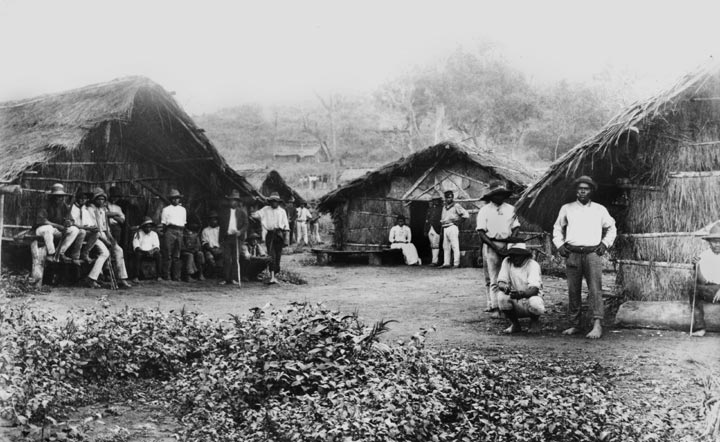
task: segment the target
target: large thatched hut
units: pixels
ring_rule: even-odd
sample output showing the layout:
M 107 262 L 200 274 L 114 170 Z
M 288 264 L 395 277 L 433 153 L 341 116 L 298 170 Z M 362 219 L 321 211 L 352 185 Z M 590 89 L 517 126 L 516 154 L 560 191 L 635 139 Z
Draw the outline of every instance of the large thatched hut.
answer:
M 190 212 L 202 217 L 230 188 L 236 188 L 249 199 L 261 196 L 228 165 L 205 135 L 162 87 L 146 78 L 130 77 L 60 93 L 0 104 L 0 183 L 22 184 L 22 195 L 7 195 L 5 199 L 3 238 L 11 237 L 17 230 L 29 227 L 35 222 L 35 213 L 48 188 L 54 183 L 63 183 L 69 192 L 113 185 L 139 210 L 136 216 L 150 215 L 156 219 L 170 189 L 179 188 L 185 196 L 184 204 Z
M 285 202 L 289 201 L 291 197 L 295 199 L 295 204 L 302 202 L 306 202 L 304 198 L 288 184 L 276 170 L 258 169 L 236 169 L 237 173 L 242 176 L 264 196 L 267 197 L 273 192 L 277 192 Z
M 451 142 L 443 142 L 386 165 L 338 188 L 322 197 L 319 206 L 320 211 L 332 213 L 334 224 L 334 244 L 337 249 L 343 250 L 355 248 L 380 247 L 388 243 L 388 233 L 397 215 L 404 214 L 413 233 L 413 240 L 421 255 L 429 254 L 429 244 L 424 235 L 423 229 L 430 202 L 434 194 L 449 190 L 454 191 L 457 199 L 471 212 L 471 217 L 461 229 L 461 249 L 475 249 L 480 246 L 478 238 L 474 234 L 477 209 L 483 204 L 480 198 L 487 190 L 489 181 L 504 180 L 518 195 L 533 180 L 533 174 L 521 164 L 488 151 L 479 151 L 462 144 Z
M 629 300 L 686 300 L 687 290 L 692 290 L 692 258 L 707 245 L 693 233 L 720 217 L 720 68 L 708 67 L 684 77 L 672 87 L 645 101 L 636 103 L 619 113 L 598 133 L 580 143 L 553 164 L 545 175 L 526 191 L 519 202 L 518 213 L 550 231 L 561 205 L 574 199 L 572 180 L 580 174 L 592 175 L 600 186 L 593 199 L 607 206 L 617 222 L 619 234 L 615 249 L 618 265 L 618 287 Z

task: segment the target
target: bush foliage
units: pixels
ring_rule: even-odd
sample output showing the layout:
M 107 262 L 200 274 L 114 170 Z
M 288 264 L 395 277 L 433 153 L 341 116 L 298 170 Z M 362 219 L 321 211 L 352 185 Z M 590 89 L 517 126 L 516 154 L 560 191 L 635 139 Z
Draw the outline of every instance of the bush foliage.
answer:
M 91 390 L 106 384 L 131 383 L 136 379 L 157 380 L 152 399 L 169 402 L 185 427 L 185 440 L 246 441 L 385 441 L 547 441 L 646 441 L 675 439 L 671 422 L 636 412 L 617 397 L 612 384 L 612 370 L 593 362 L 557 359 L 550 363 L 512 354 L 506 358 L 490 361 L 474 353 L 455 349 L 433 351 L 423 348 L 424 333 L 419 333 L 406 345 L 389 347 L 378 340 L 390 322 L 365 326 L 356 315 L 342 315 L 318 305 L 292 304 L 277 310 L 253 309 L 251 316 L 232 316 L 228 321 L 212 321 L 184 311 L 166 312 L 127 309 L 116 313 L 93 312 L 62 322 L 22 307 L 0 308 L 0 413 L 29 426 L 60 418 L 66 405 L 88 399 Z

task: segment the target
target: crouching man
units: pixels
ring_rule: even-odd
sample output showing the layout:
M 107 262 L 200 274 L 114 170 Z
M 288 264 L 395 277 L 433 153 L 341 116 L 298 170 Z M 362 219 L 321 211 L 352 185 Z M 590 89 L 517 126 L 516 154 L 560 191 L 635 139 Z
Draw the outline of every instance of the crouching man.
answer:
M 536 333 L 540 331 L 540 325 L 539 316 L 545 313 L 545 306 L 540 292 L 542 285 L 540 265 L 532 258 L 532 254 L 523 242 L 513 245 L 507 252 L 508 256 L 502 262 L 497 281 L 499 292 L 498 295 L 498 304 L 500 309 L 511 324 L 504 332 L 508 333 L 516 333 L 521 331 L 519 319 L 523 317 L 530 317 L 529 332 Z

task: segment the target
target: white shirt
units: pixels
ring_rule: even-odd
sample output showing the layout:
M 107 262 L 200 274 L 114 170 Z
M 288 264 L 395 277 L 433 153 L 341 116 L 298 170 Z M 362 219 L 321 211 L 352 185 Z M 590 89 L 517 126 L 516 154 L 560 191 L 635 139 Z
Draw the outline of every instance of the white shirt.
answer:
M 297 216 L 297 221 L 300 222 L 306 222 L 311 218 L 311 214 L 309 210 L 307 208 L 303 207 L 298 209 Z
M 542 288 L 541 271 L 540 265 L 532 258 L 527 259 L 522 267 L 516 267 L 511 264 L 509 258 L 505 258 L 502 263 L 500 271 L 497 279 L 498 283 L 503 282 L 509 285 L 511 289 L 520 292 L 524 292 L 530 287 Z
M 441 224 L 445 227 L 454 224 L 458 223 L 462 219 L 467 219 L 469 216 L 468 212 L 458 203 L 454 203 L 449 209 L 444 205 L 442 210 L 441 217 Z
M 236 211 L 236 209 L 232 208 L 230 208 L 229 223 L 228 222 L 227 234 L 230 235 L 235 235 L 238 231 L 236 228 L 237 224 Z
M 289 224 L 286 211 L 280 207 L 274 209 L 270 206 L 264 206 L 263 208 L 253 213 L 252 218 L 260 219 L 262 227 L 265 231 L 269 231 L 277 229 L 289 230 Z
M 596 246 L 602 241 L 608 248 L 612 246 L 617 233 L 614 219 L 610 215 L 605 207 L 600 204 L 590 201 L 586 206 L 577 201 L 563 205 L 554 226 L 553 233 L 553 242 L 558 248 L 565 243 L 575 246 Z M 603 238 L 603 229 L 607 229 Z
M 708 283 L 715 284 L 720 284 L 720 254 L 715 254 L 711 249 L 707 249 L 699 255 L 698 268 L 702 276 L 706 279 Z
M 184 227 L 186 224 L 186 209 L 179 205 L 176 206 L 172 205 L 168 205 L 163 208 L 161 214 L 161 224 L 166 225 L 171 225 L 180 227 Z
M 219 242 L 219 232 L 220 228 L 219 226 L 213 227 L 208 226 L 202 230 L 201 235 L 201 242 L 203 245 L 207 244 L 211 248 L 216 248 L 220 247 Z
M 87 227 L 97 227 L 94 215 L 90 213 L 86 205 L 79 207 L 75 204 L 73 204 L 70 213 L 75 225 L 80 228 Z
M 135 234 L 132 242 L 133 246 L 133 250 L 137 248 L 143 251 L 149 251 L 155 248 L 160 248 L 159 238 L 156 232 L 151 230 L 147 235 L 141 228 Z
M 411 232 L 410 228 L 406 225 L 402 226 L 396 225 L 391 228 L 389 235 L 389 240 L 391 244 L 396 242 L 403 243 L 411 243 Z
M 491 239 L 504 239 L 510 237 L 513 229 L 519 227 L 520 223 L 515 215 L 514 206 L 503 202 L 500 206 L 490 202 L 480 208 L 477 215 L 476 226 L 476 230 L 485 230 L 487 236 Z

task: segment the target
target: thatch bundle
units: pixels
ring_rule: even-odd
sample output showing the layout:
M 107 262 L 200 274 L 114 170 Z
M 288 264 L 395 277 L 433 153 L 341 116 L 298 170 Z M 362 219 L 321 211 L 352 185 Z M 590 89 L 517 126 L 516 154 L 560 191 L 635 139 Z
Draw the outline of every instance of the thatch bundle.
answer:
M 605 205 L 616 219 L 621 236 L 616 243 L 616 254 L 622 259 L 617 287 L 630 299 L 657 300 L 682 299 L 693 276 L 687 267 L 659 267 L 656 263 L 686 264 L 708 245 L 691 234 L 720 217 L 720 69 L 713 65 L 684 77 L 669 89 L 648 100 L 634 104 L 616 116 L 597 134 L 583 141 L 552 165 L 547 173 L 524 193 L 517 206 L 520 214 L 540 224 L 546 229 L 551 229 L 561 205 L 575 198 L 571 180 L 582 174 L 592 175 L 600 185 L 593 199 Z

